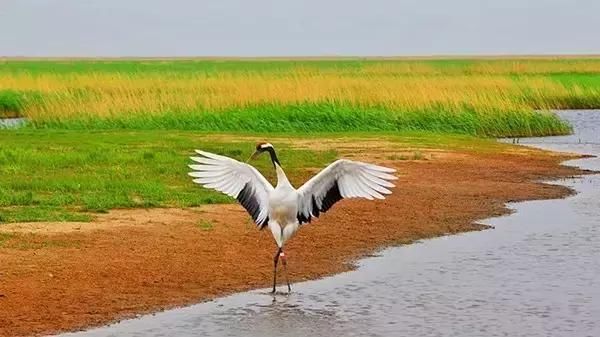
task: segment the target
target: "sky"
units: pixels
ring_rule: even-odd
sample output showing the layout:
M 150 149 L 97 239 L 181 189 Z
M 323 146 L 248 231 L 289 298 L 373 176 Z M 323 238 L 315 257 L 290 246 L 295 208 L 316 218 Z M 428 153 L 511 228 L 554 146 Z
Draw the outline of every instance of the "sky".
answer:
M 600 0 L 328 0 L 20 0 L 0 0 L 0 56 L 58 57 L 191 56 L 404 56 L 457 55 L 549 54 L 600 54 Z

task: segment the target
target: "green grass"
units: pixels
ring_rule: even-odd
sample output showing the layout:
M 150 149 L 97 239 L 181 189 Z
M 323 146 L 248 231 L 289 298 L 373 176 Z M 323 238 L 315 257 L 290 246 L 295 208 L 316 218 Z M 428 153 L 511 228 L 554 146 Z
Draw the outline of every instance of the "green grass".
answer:
M 525 65 L 553 65 L 558 64 L 566 67 L 551 70 L 552 74 L 576 74 L 590 71 L 577 69 L 578 65 L 585 64 L 600 65 L 600 58 L 596 57 L 564 58 L 557 57 L 553 58 L 541 59 L 522 57 L 498 59 L 469 58 L 461 59 L 404 59 L 388 60 L 360 58 L 352 59 L 283 59 L 279 60 L 265 59 L 191 59 L 137 60 L 133 59 L 117 60 L 70 59 L 56 60 L 0 60 L 0 73 L 29 73 L 38 74 L 51 73 L 60 74 L 83 73 L 120 73 L 131 74 L 152 72 L 159 73 L 192 73 L 213 74 L 226 72 L 249 73 L 247 72 L 262 73 L 283 72 L 299 68 L 326 71 L 332 70 L 337 71 L 356 72 L 369 65 L 403 64 L 415 66 L 426 65 L 431 67 L 441 73 L 481 73 L 478 67 L 487 66 L 510 66 L 514 64 Z M 522 74 L 522 70 L 507 69 L 504 73 L 513 74 Z
M 24 100 L 22 96 L 19 92 L 12 90 L 0 90 L 0 118 L 13 117 L 18 117 L 22 111 L 24 103 Z
M 253 142 L 235 140 L 235 135 L 230 138 L 233 142 L 207 140 L 204 134 L 192 132 L 156 131 L 106 131 L 100 132 L 78 131 L 0 131 L 0 222 L 47 221 L 90 221 L 90 212 L 105 212 L 113 208 L 176 207 L 189 207 L 204 204 L 233 202 L 230 198 L 218 193 L 201 188 L 193 183 L 187 175 L 190 156 L 195 148 L 222 154 L 245 161 L 254 149 Z M 291 150 L 283 144 L 279 146 L 280 157 L 287 170 L 292 173 L 304 167 L 319 167 L 334 160 L 336 153 L 301 150 Z M 265 157 L 255 163 L 269 178 L 273 178 L 272 168 Z
M 262 59 L 201 60 L 171 59 L 173 60 L 21 60 L 10 60 L 3 63 L 0 60 L 0 73 L 22 73 L 45 74 L 49 73 L 62 74 L 85 73 L 113 73 L 136 74 L 142 73 L 201 74 L 216 74 L 225 72 L 242 73 L 273 73 L 290 71 L 298 68 L 325 71 L 338 71 L 355 72 L 369 65 L 403 62 L 409 64 L 420 64 L 424 61 L 401 60 L 403 61 L 389 60 L 355 59 L 343 60 L 276 60 Z M 490 61 L 480 60 L 432 60 L 424 62 L 439 69 L 450 71 L 462 72 L 465 66 L 480 63 L 486 63 Z
M 566 134 L 571 129 L 552 114 L 538 114 L 535 110 L 579 108 L 600 108 L 600 58 L 559 59 L 516 59 L 382 60 L 357 59 L 353 60 L 66 60 L 0 61 L 0 87 L 0 116 L 24 115 L 32 119 L 31 128 L 86 130 L 136 129 L 140 130 L 163 129 L 227 132 L 249 131 L 260 132 L 290 132 L 423 131 L 457 133 L 490 137 Z
M 320 142 L 328 138 L 346 138 L 351 142 L 360 137 L 384 137 L 412 150 L 406 155 L 389 157 L 398 160 L 422 160 L 425 156 L 415 148 L 459 149 L 483 152 L 497 151 L 500 146 L 492 140 L 473 137 L 519 136 L 566 134 L 571 128 L 551 113 L 534 111 L 558 108 L 600 108 L 600 58 L 585 59 L 514 60 L 287 60 L 184 60 L 144 61 L 137 60 L 87 61 L 60 60 L 44 61 L 0 61 L 0 117 L 28 116 L 33 119 L 22 130 L 0 130 L 0 223 L 31 221 L 91 221 L 95 214 L 117 208 L 162 207 L 190 207 L 204 204 L 233 202 L 230 198 L 193 184 L 187 174 L 190 155 L 198 148 L 245 160 L 253 150 L 253 143 L 243 136 L 299 137 Z M 286 169 L 294 179 L 303 168 L 321 167 L 337 158 L 334 152 L 292 150 L 284 144 L 275 144 Z M 257 165 L 270 179 L 274 179 L 268 160 L 263 158 Z M 214 132 L 229 133 L 228 140 L 215 141 Z M 213 224 L 198 223 L 200 229 L 209 230 Z M 204 106 L 198 102 L 214 102 L 213 106 Z M 245 98 L 236 104 L 230 103 L 238 97 Z M 203 81 L 210 82 L 205 87 L 198 84 Z
M 213 229 L 214 228 L 214 224 L 212 222 L 206 221 L 202 220 L 204 221 L 197 222 L 196 227 L 203 231 L 209 231 Z
M 2 248 L 6 243 L 7 242 L 15 236 L 13 234 L 5 233 L 1 233 L 0 231 L 0 248 Z
M 219 193 L 196 186 L 187 174 L 193 149 L 201 149 L 230 156 L 245 161 L 254 149 L 253 142 L 242 138 L 245 134 L 224 136 L 187 131 L 144 130 L 114 131 L 5 130 L 0 133 L 0 223 L 38 221 L 89 221 L 93 219 L 93 214 L 118 208 L 171 207 L 188 207 L 214 203 L 229 203 L 235 201 Z M 437 148 L 489 152 L 507 146 L 491 140 L 462 135 L 437 134 L 419 131 L 403 133 L 383 133 L 375 136 L 371 133 L 317 133 L 306 136 L 291 136 L 307 141 L 323 142 L 324 137 L 353 141 L 364 138 L 385 139 L 398 142 L 399 148 Z M 298 186 L 303 183 L 303 168 L 320 168 L 336 159 L 337 153 L 330 151 L 316 151 L 292 149 L 285 143 L 276 142 L 280 158 L 293 183 Z M 252 163 L 271 181 L 276 181 L 270 162 L 265 156 Z M 407 159 L 417 160 L 422 159 L 422 152 L 414 151 Z M 270 137 L 291 137 L 287 134 L 271 134 Z M 199 228 L 207 230 L 209 225 L 199 224 Z
M 317 104 L 307 103 L 300 105 L 277 105 L 267 104 L 231 109 L 220 112 L 203 112 L 199 111 L 175 112 L 147 115 L 122 115 L 103 118 L 94 116 L 64 119 L 46 120 L 41 123 L 32 122 L 29 127 L 42 129 L 99 130 L 129 129 L 148 130 L 159 129 L 231 132 L 266 132 L 270 133 L 287 132 L 296 134 L 322 132 L 396 132 L 419 131 L 475 135 L 484 135 L 490 137 L 567 134 L 571 131 L 569 125 L 559 120 L 552 113 L 513 111 L 500 111 L 496 113 L 482 113 L 466 108 L 459 113 L 446 111 L 441 107 L 437 110 L 392 112 L 383 107 L 365 108 L 358 111 L 355 107 L 338 103 L 325 103 Z

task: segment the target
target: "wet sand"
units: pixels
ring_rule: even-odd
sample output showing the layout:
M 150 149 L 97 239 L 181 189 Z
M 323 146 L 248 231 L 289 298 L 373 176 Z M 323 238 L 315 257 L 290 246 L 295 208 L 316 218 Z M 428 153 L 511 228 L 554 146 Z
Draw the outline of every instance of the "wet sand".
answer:
M 13 233 L 0 250 L 0 336 L 14 336 L 45 334 L 93 326 L 136 315 L 198 302 L 234 292 L 268 286 L 271 280 L 272 257 L 275 247 L 268 231 L 257 232 L 242 208 L 235 204 L 187 209 L 118 210 L 99 217 L 96 223 L 65 226 L 58 230 L 55 224 L 20 224 L 2 228 Z M 537 150 L 508 146 L 492 151 L 463 150 L 443 151 L 423 149 L 422 156 L 408 160 L 391 160 L 388 153 L 401 153 L 407 149 L 385 144 L 385 156 L 373 160 L 399 169 L 398 186 L 391 197 L 380 202 L 342 201 L 316 222 L 303 228 L 287 248 L 290 275 L 293 281 L 313 279 L 351 269 L 353 261 L 386 246 L 409 243 L 414 240 L 485 228 L 473 221 L 509 212 L 504 203 L 511 201 L 565 197 L 572 192 L 566 187 L 546 185 L 538 181 L 578 174 L 579 170 L 559 165 L 570 157 Z M 291 177 L 296 186 L 314 172 L 303 172 Z M 344 149 L 343 156 L 360 155 L 364 148 Z M 202 221 L 212 224 L 209 228 L 198 226 Z

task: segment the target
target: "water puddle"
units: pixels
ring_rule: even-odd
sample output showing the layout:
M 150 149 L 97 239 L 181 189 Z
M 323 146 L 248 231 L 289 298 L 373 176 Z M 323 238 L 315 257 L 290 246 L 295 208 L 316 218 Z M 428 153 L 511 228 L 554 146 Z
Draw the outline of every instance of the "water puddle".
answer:
M 524 202 L 510 205 L 516 212 L 511 215 L 482 221 L 496 226 L 494 230 L 474 232 L 428 240 L 415 244 L 387 249 L 378 257 L 361 260 L 358 270 L 323 279 L 295 284 L 293 294 L 272 296 L 261 290 L 237 294 L 209 302 L 125 321 L 109 326 L 65 336 L 362 336 L 600 336 L 600 174 L 555 181 L 575 189 L 579 194 L 566 199 Z M 575 128 L 574 136 L 520 139 L 521 144 L 554 150 L 600 155 L 600 111 L 560 112 Z M 600 169 L 600 159 L 593 158 L 568 162 L 587 169 Z
M 24 118 L 0 118 L 0 129 L 9 129 L 18 128 L 25 125 L 28 119 Z

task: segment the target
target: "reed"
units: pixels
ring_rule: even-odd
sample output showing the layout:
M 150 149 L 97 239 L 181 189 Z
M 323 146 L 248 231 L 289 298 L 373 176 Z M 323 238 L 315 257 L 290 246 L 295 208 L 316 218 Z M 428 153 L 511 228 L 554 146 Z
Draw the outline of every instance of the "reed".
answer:
M 80 61 L 27 62 L 7 61 L 0 65 L 0 93 L 16 93 L 19 98 L 18 114 L 31 118 L 31 126 L 39 128 L 92 129 L 121 128 L 148 129 L 193 129 L 209 131 L 258 131 L 279 132 L 302 131 L 386 131 L 419 130 L 463 133 L 487 136 L 516 136 L 562 134 L 569 132 L 569 127 L 549 113 L 538 113 L 533 111 L 563 108 L 600 108 L 600 81 L 590 80 L 600 69 L 600 59 L 503 60 L 402 61 L 122 61 L 102 62 Z

